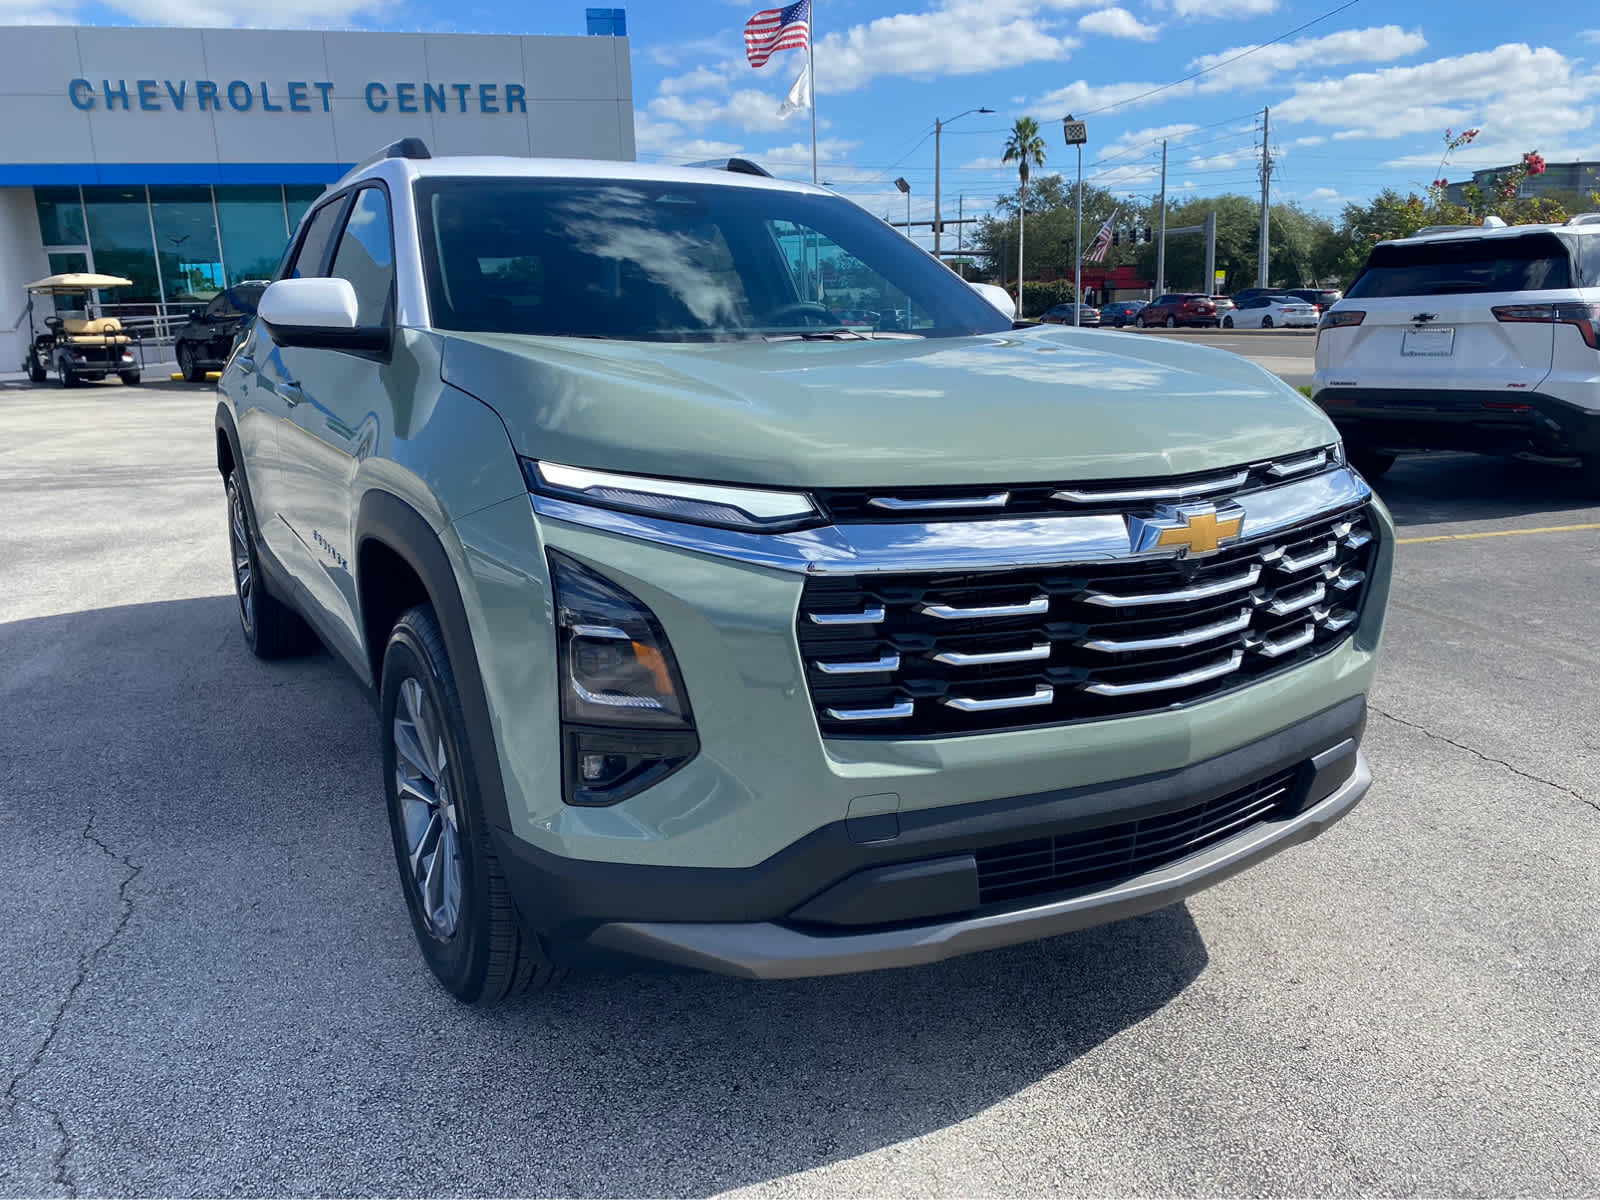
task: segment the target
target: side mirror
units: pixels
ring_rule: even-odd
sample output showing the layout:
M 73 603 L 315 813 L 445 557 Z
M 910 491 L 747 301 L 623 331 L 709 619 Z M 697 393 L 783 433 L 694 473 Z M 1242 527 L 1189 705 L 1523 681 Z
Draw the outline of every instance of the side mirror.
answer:
M 974 282 L 969 284 L 973 289 L 1010 320 L 1016 318 L 1016 305 L 1009 293 L 1003 288 L 996 285 Z
M 349 350 L 383 351 L 389 348 L 390 334 L 386 327 L 358 327 L 358 301 L 350 281 L 339 278 L 278 279 L 265 290 L 258 305 L 257 314 L 275 343 L 285 347 L 306 347 Z

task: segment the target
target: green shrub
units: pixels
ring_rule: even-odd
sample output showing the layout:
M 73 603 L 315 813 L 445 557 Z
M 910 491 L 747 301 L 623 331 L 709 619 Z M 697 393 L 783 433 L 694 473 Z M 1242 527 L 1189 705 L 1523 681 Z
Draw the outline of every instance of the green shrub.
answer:
M 1076 298 L 1072 280 L 1024 283 L 1021 316 L 1026 317 L 1037 317 L 1055 305 L 1073 302 Z

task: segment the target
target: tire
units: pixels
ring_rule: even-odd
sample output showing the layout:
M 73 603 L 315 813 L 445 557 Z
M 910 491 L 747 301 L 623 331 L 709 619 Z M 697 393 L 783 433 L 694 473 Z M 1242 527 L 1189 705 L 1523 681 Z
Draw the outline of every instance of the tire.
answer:
M 1170 315 L 1165 318 L 1165 327 L 1171 329 L 1177 328 L 1178 323 L 1175 317 Z
M 1346 449 L 1347 460 L 1364 478 L 1371 482 L 1382 478 L 1396 462 L 1396 456 L 1391 453 L 1382 453 L 1367 447 L 1347 444 Z
M 122 383 L 126 386 L 138 386 L 142 379 L 141 372 L 137 370 L 119 372 L 119 377 Z
M 1274 328 L 1274 324 L 1270 315 L 1263 315 L 1261 322 L 1261 329 L 1270 329 Z
M 228 504 L 230 558 L 232 562 L 237 610 L 244 639 L 252 654 L 263 660 L 276 660 L 305 654 L 317 646 L 317 639 L 303 619 L 271 592 L 260 569 L 256 527 L 236 469 L 227 476 L 225 488 Z
M 179 343 L 176 355 L 180 372 L 186 381 L 194 383 L 203 382 L 205 378 L 205 370 L 196 362 L 194 354 L 187 341 Z
M 79 379 L 71 368 L 58 362 L 57 367 L 57 378 L 58 386 L 62 388 L 73 388 L 79 386 Z
M 30 353 L 27 370 L 28 377 L 31 383 L 38 384 L 46 383 L 48 377 L 48 370 L 40 364 L 36 356 Z
M 566 973 L 552 964 L 536 936 L 525 928 L 512 902 L 504 874 L 489 837 L 456 684 L 436 616 L 430 604 L 408 610 L 395 625 L 385 649 L 380 688 L 380 716 L 386 796 L 397 867 L 416 939 L 425 961 L 443 987 L 463 1003 L 485 1006 L 555 983 Z
M 1223 328 L 1230 329 L 1234 329 L 1234 321 L 1232 317 L 1228 316 L 1223 319 L 1222 324 Z

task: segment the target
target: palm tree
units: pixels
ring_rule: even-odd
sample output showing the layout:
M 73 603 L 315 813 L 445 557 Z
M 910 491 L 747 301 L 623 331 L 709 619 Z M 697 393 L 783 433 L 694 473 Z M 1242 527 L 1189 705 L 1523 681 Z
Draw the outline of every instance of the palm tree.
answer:
M 1004 150 L 1003 163 L 1017 162 L 1020 178 L 1018 211 L 1019 219 L 1019 236 L 1017 293 L 1018 315 L 1023 316 L 1023 229 L 1025 214 L 1026 191 L 1032 167 L 1043 166 L 1046 156 L 1046 147 L 1035 118 L 1024 116 L 1016 119 Z

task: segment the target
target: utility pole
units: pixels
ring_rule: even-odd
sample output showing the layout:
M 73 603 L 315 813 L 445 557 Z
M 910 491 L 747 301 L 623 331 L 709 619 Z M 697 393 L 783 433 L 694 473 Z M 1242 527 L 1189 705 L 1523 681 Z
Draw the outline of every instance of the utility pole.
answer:
M 933 245 L 935 258 L 942 262 L 941 247 L 942 219 L 941 198 L 941 148 L 942 120 L 936 118 L 935 145 L 934 207 L 933 224 Z
M 957 254 L 958 258 L 957 269 L 958 276 L 964 280 L 964 261 L 962 261 L 963 249 L 964 217 L 964 194 L 958 193 L 958 239 Z
M 1167 214 L 1166 195 L 1167 151 L 1167 140 L 1162 141 L 1161 182 L 1159 201 L 1159 232 L 1157 262 L 1157 274 L 1155 290 L 1155 297 L 1159 298 L 1165 291 L 1166 219 Z
M 1204 225 L 1206 240 L 1205 273 L 1202 289 L 1210 295 L 1215 287 L 1217 215 L 1214 209 L 1208 215 Z
M 1269 107 L 1263 107 L 1261 175 L 1261 202 L 1258 256 L 1258 275 L 1257 286 L 1263 288 L 1268 287 L 1270 219 L 1270 181 L 1272 165 L 1269 136 Z

